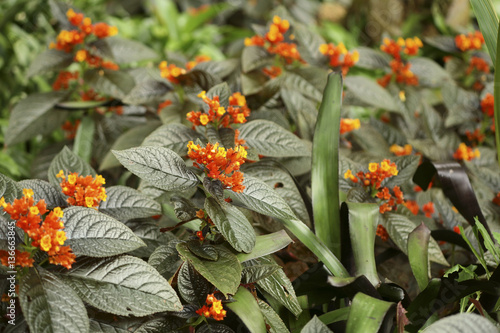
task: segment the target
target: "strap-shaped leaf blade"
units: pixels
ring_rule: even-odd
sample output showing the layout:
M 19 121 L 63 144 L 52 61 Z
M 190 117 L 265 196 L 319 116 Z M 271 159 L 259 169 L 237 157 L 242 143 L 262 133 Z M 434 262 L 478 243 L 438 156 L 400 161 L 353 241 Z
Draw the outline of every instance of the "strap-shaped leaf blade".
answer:
M 95 176 L 96 174 L 95 170 L 87 163 L 77 155 L 70 150 L 66 145 L 54 158 L 51 163 L 49 167 L 48 174 L 48 178 L 51 183 L 57 186 L 60 184 L 60 179 L 55 176 L 62 170 L 66 174 L 70 172 L 75 172 L 82 176 L 86 176 L 88 175 Z
M 31 332 L 37 333 L 41 332 L 52 333 L 87 333 L 89 330 L 89 323 L 86 310 L 82 301 L 76 292 L 52 273 L 42 268 L 31 268 L 26 276 L 23 277 L 20 283 L 19 296 L 20 304 L 25 318 L 28 323 Z
M 264 318 L 259 308 L 259 306 L 254 296 L 245 288 L 242 285 L 234 296 L 236 302 L 228 303 L 226 306 L 234 312 L 243 322 L 252 333 L 263 333 L 267 332 L 265 323 Z
M 199 182 L 198 178 L 192 171 L 188 170 L 182 158 L 170 149 L 162 147 L 138 147 L 120 151 L 112 151 L 121 163 L 129 170 L 140 178 L 145 180 L 153 184 L 157 187 L 167 191 L 178 190 L 182 191 L 196 186 Z
M 245 140 L 248 146 L 257 150 L 259 154 L 267 156 L 276 157 L 303 156 L 311 156 L 311 151 L 310 146 L 292 133 L 273 122 L 265 120 L 254 120 L 241 126 L 239 138 Z
M 250 253 L 254 248 L 256 240 L 256 236 L 252 226 L 243 213 L 233 206 L 228 204 L 222 205 L 213 197 L 205 199 L 205 209 L 217 228 L 236 251 L 241 252 Z
M 354 297 L 352 302 L 351 309 L 347 322 L 346 333 L 354 333 L 363 332 L 365 333 L 378 332 L 386 316 L 395 315 L 395 303 L 386 302 L 359 292 Z
M 219 246 L 215 247 L 219 253 L 217 261 L 203 260 L 198 257 L 191 252 L 186 243 L 179 243 L 176 247 L 181 257 L 191 263 L 200 274 L 217 288 L 225 295 L 230 294 L 234 295 L 236 292 L 240 283 L 242 268 L 236 256 L 226 248 Z
M 88 258 L 79 259 L 70 271 L 59 271 L 58 276 L 66 283 L 72 287 L 85 302 L 105 312 L 126 316 L 133 315 L 139 317 L 165 311 L 180 311 L 183 307 L 177 295 L 168 282 L 156 270 L 141 259 L 130 256 L 120 256 L 100 259 Z
M 268 255 L 277 251 L 285 247 L 293 241 L 288 235 L 285 230 L 281 230 L 270 234 L 256 236 L 256 243 L 254 249 L 249 253 L 241 253 L 237 254 L 237 257 L 240 262 L 245 262 L 245 261 Z
M 166 124 L 159 127 L 144 139 L 142 146 L 158 146 L 170 149 L 180 155 L 186 155 L 188 151 L 187 145 L 189 141 L 197 142 L 198 138 L 201 142 L 206 142 L 204 136 L 190 128 L 189 128 L 182 124 L 174 123 Z
M 34 193 L 33 197 L 36 202 L 43 199 L 46 204 L 48 209 L 52 209 L 56 207 L 65 207 L 67 204 L 59 186 L 57 187 L 46 181 L 38 179 L 26 179 L 18 182 L 18 186 L 23 189 L 32 189 Z
M 116 255 L 132 251 L 146 244 L 138 237 L 126 226 L 122 223 L 92 208 L 80 207 L 74 206 L 64 210 L 63 220 L 67 239 L 64 245 L 69 245 L 77 256 L 103 257 Z
M 161 214 L 161 207 L 159 203 L 149 197 L 134 189 L 123 186 L 114 186 L 106 189 L 107 199 L 106 201 L 101 201 L 99 207 L 99 211 L 115 218 L 121 221 L 129 220 L 135 218 L 142 218 L 151 216 Z

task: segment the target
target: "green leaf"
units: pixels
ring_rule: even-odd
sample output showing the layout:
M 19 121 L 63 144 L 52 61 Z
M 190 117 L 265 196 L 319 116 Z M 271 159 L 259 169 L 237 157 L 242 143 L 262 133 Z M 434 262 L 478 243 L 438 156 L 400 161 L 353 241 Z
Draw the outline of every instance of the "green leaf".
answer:
M 96 172 L 92 168 L 91 166 L 78 156 L 71 151 L 66 145 L 54 158 L 51 163 L 48 172 L 48 178 L 50 182 L 54 185 L 59 186 L 61 180 L 55 176 L 62 170 L 67 175 L 68 173 L 75 172 L 82 176 L 86 176 L 88 175 L 95 176 Z
M 166 124 L 159 127 L 143 140 L 142 146 L 158 146 L 167 148 L 182 156 L 187 155 L 188 150 L 187 145 L 189 141 L 197 142 L 198 138 L 202 143 L 206 143 L 205 136 L 182 124 L 173 123 L 171 124 Z
M 111 58 L 119 64 L 152 59 L 156 59 L 158 56 L 155 51 L 139 42 L 114 36 L 98 40 L 92 44 L 100 55 Z
M 266 278 L 262 279 L 257 282 L 258 287 L 261 288 L 268 293 L 275 299 L 283 305 L 289 310 L 297 317 L 302 311 L 291 282 L 285 274 L 283 270 L 278 270 L 270 276 Z M 275 264 L 274 260 L 272 260 L 270 256 L 256 259 L 258 263 L 265 264 Z
M 167 191 L 178 190 L 182 191 L 196 186 L 199 182 L 198 178 L 192 171 L 188 170 L 184 162 L 181 157 L 171 150 L 163 147 L 138 147 L 125 150 L 113 152 L 120 162 L 130 171 L 140 178 L 153 184 L 157 187 Z
M 0 214 L 0 250 L 8 251 L 9 245 L 9 238 L 12 237 L 12 230 L 8 230 L 11 229 L 15 229 L 15 221 L 9 219 L 3 215 Z M 10 267 L 8 268 L 14 268 L 14 266 Z M 6 265 L 4 268 L 7 269 Z
M 494 6 L 490 0 L 470 0 L 471 4 L 478 22 L 481 31 L 485 40 L 486 45 L 490 56 L 492 60 L 493 64 L 496 64 L 497 46 L 497 38 L 498 34 L 499 22 Z
M 199 63 L 193 68 L 204 71 L 208 73 L 217 78 L 225 78 L 229 76 L 235 72 L 235 71 L 239 71 L 239 67 L 240 63 L 238 59 L 227 59 L 219 61 L 206 61 Z
M 81 158 L 86 162 L 89 163 L 92 155 L 92 150 L 94 143 L 95 124 L 93 118 L 86 116 L 81 119 L 81 123 L 78 127 L 73 147 L 73 152 Z
M 6 176 L 0 173 L 0 198 L 4 196 L 5 202 L 7 202 L 12 203 L 14 200 L 22 195 L 22 189 L 20 185 L 13 180 Z
M 216 246 L 216 248 L 219 254 L 217 261 L 209 261 L 200 259 L 190 251 L 186 243 L 179 243 L 176 247 L 181 257 L 191 263 L 198 272 L 225 295 L 230 294 L 235 294 L 238 288 L 240 281 L 242 268 L 236 256 L 224 247 Z
M 166 311 L 179 311 L 183 308 L 180 300 L 171 286 L 156 270 L 141 259 L 130 256 L 120 256 L 100 259 L 88 258 L 80 258 L 69 271 L 61 271 L 57 274 L 63 281 L 72 287 L 85 302 L 94 307 L 103 311 L 117 315 L 127 316 L 131 315 L 139 317 Z
M 373 203 L 359 203 L 347 202 L 348 212 L 348 218 L 349 232 L 356 270 L 356 276 L 365 275 L 370 282 L 375 286 L 380 285 L 380 280 L 377 272 L 375 258 L 375 241 L 376 223 L 378 219 L 379 212 L 378 205 Z
M 384 183 L 382 185 L 387 187 L 392 188 L 397 185 L 402 185 L 408 182 L 413 176 L 420 163 L 420 156 L 416 155 L 408 155 L 406 156 L 402 156 L 391 158 L 391 161 L 395 163 L 398 171 L 398 175 L 391 177 Z
M 117 255 L 131 251 L 145 245 L 143 241 L 138 237 L 126 226 L 122 223 L 92 208 L 74 206 L 64 210 L 63 220 L 67 239 L 64 245 L 69 245 L 77 256 L 102 257 Z
M 300 24 L 296 24 L 294 27 L 294 34 L 298 43 L 298 50 L 301 56 L 308 64 L 317 65 L 321 65 L 325 63 L 325 56 L 319 52 L 320 45 L 325 44 L 325 40 L 318 34 L 313 32 L 310 28 Z
M 269 65 L 273 65 L 273 57 L 269 54 L 265 48 L 257 46 L 248 46 L 243 49 L 242 56 L 242 69 L 245 74 L 256 69 Z
M 63 69 L 69 66 L 73 61 L 73 54 L 58 50 L 52 49 L 48 49 L 43 52 L 36 57 L 32 62 L 29 67 L 27 73 L 28 78 L 32 76 L 46 71 L 50 71 Z
M 331 251 L 336 257 L 340 256 L 340 248 L 341 244 L 339 194 L 339 145 L 340 119 L 342 100 L 342 76 L 338 73 L 329 75 L 327 85 L 325 89 L 314 134 L 311 179 L 311 186 L 313 209 L 313 213 L 315 221 L 315 230 L 316 234 Z
M 233 311 L 242 321 L 246 326 L 247 329 L 252 333 L 266 333 L 267 331 L 263 316 L 261 312 L 258 304 L 254 296 L 245 287 L 241 286 L 233 297 L 236 302 L 226 303 L 225 306 Z
M 256 237 L 252 226 L 243 213 L 233 206 L 229 204 L 220 204 L 214 197 L 210 197 L 205 200 L 204 207 L 208 214 L 219 231 L 236 251 L 241 252 L 249 253 L 254 249 Z
M 288 113 L 296 125 L 298 130 L 298 135 L 304 139 L 312 139 L 318 113 L 316 103 L 305 96 L 289 89 L 281 88 L 280 92 Z
M 317 102 L 321 101 L 322 96 L 320 88 L 317 87 L 302 76 L 291 72 L 285 72 L 276 79 L 278 79 L 275 83 L 279 84 L 281 88 L 286 88 L 290 90 L 298 92 Z
M 279 265 L 273 264 L 259 264 L 249 265 L 247 261 L 244 265 L 242 272 L 242 279 L 241 283 L 246 284 L 250 283 L 254 283 L 264 278 L 266 278 L 273 274 L 281 268 Z
M 173 275 L 179 266 L 178 262 L 180 261 L 178 252 L 175 247 L 170 245 L 161 245 L 157 247 L 155 251 L 151 254 L 149 258 L 148 263 L 158 271 L 162 276 L 169 275 Z
M 386 229 L 391 238 L 402 251 L 407 255 L 408 241 L 408 234 L 415 229 L 416 225 L 407 217 L 403 215 L 394 213 L 384 213 L 381 220 L 383 225 Z M 436 241 L 431 236 L 429 243 L 429 260 L 445 266 L 449 265 Z
M 208 91 L 212 87 L 220 83 L 221 83 L 221 79 L 215 76 L 204 70 L 194 68 L 190 71 L 177 77 L 181 85 L 192 86 L 197 85 L 203 90 Z
M 270 326 L 269 333 L 289 333 L 288 329 L 278 314 L 274 311 L 272 307 L 265 302 L 257 298 L 257 300 L 260 310 L 264 317 L 266 324 Z
M 167 323 L 165 317 L 153 319 L 145 318 L 147 319 L 139 318 L 121 318 L 118 320 L 113 320 L 114 318 L 100 318 L 90 318 L 90 332 L 95 333 L 128 333 L 132 332 L 137 333 L 164 333 L 165 330 L 176 329 L 183 325 L 178 323 L 178 320 L 173 320 L 171 316 Z
M 139 105 L 151 102 L 156 100 L 163 96 L 168 92 L 172 90 L 165 82 L 151 79 L 148 79 L 138 83 L 123 99 L 123 102 L 128 104 L 135 105 Z
M 413 57 L 407 62 L 411 64 L 410 70 L 418 77 L 419 82 L 418 82 L 420 86 L 433 88 L 440 87 L 447 81 L 451 81 L 451 78 L 448 72 L 436 62 L 428 58 L 422 57 Z
M 161 208 L 160 204 L 147 196 L 136 190 L 135 189 L 123 186 L 113 186 L 106 189 L 107 199 L 106 201 L 101 201 L 98 209 L 100 212 L 122 221 L 138 218 L 148 217 L 161 214 Z
M 319 318 L 323 323 L 327 324 L 327 325 L 338 321 L 342 321 L 347 320 L 350 311 L 350 307 L 346 307 L 328 312 L 320 316 Z
M 104 69 L 89 69 L 84 74 L 83 80 L 100 93 L 106 95 L 120 99 L 122 99 L 134 88 L 135 84 L 133 77 L 123 71 L 119 71 Z
M 379 50 L 374 50 L 370 48 L 366 47 L 358 47 L 353 51 L 358 51 L 359 55 L 359 60 L 356 64 L 356 67 L 359 67 L 369 69 L 379 69 L 388 68 L 391 66 L 389 65 L 391 58 L 388 54 L 380 52 Z
M 471 313 L 459 313 L 461 314 L 452 315 L 439 320 L 421 331 L 423 333 L 475 333 L 494 332 L 498 332 L 498 328 L 486 318 L 477 314 Z
M 228 107 L 229 105 L 229 98 L 231 95 L 231 91 L 227 83 L 223 81 L 223 83 L 218 84 L 211 88 L 207 91 L 206 96 L 211 99 L 218 95 L 220 104 L 223 107 Z M 206 111 L 208 111 L 209 106 L 204 103 L 203 106 Z
M 45 202 L 48 209 L 52 209 L 56 207 L 66 207 L 67 203 L 63 195 L 59 186 L 57 187 L 46 181 L 38 179 L 26 179 L 28 180 L 23 180 L 17 183 L 19 188 L 26 189 L 32 189 L 34 193 L 33 197 L 35 202 L 43 199 Z
M 273 122 L 265 120 L 253 120 L 255 121 L 248 122 L 240 127 L 240 133 L 239 138 L 246 140 L 246 145 L 257 150 L 259 154 L 267 156 L 276 157 L 301 156 L 310 156 L 311 152 L 309 146 L 299 138 L 290 132 Z
M 241 253 L 237 254 L 237 257 L 240 262 L 244 262 L 253 259 L 261 257 L 275 252 L 285 247 L 293 241 L 288 235 L 285 230 L 281 230 L 270 234 L 262 235 L 257 236 L 254 248 L 249 254 Z
M 194 254 L 201 258 L 209 260 L 216 261 L 218 260 L 218 253 L 214 246 L 210 244 L 206 243 L 200 243 L 199 239 L 194 239 L 187 242 L 189 250 Z
M 131 255 L 142 258 L 148 258 L 159 246 L 163 245 L 167 245 L 176 239 L 172 233 L 168 232 L 161 232 L 159 226 L 159 222 L 155 220 L 151 219 L 139 219 L 135 220 L 126 221 L 125 225 L 131 229 L 137 237 L 138 236 L 146 245 L 146 247 L 141 247 L 135 250 L 127 253 Z
M 371 297 L 360 292 L 358 292 L 353 299 L 347 322 L 346 333 L 357 333 L 361 332 L 365 333 L 378 332 L 386 315 L 394 316 L 395 304 L 393 303 L 384 301 Z
M 196 271 L 192 265 L 188 262 L 184 262 L 179 270 L 177 277 L 177 283 L 179 292 L 181 296 L 185 301 L 189 303 L 200 304 L 204 304 L 207 294 L 211 293 L 213 287 L 201 274 Z
M 378 155 L 386 156 L 390 154 L 390 150 L 389 146 L 384 137 L 377 129 L 364 122 L 358 130 L 354 130 L 351 134 L 356 142 L 364 151 Z
M 9 121 L 9 125 L 5 133 L 5 144 L 8 146 L 25 141 L 37 135 L 44 135 L 50 133 L 61 125 L 67 117 L 67 113 L 60 110 L 53 110 L 53 107 L 67 96 L 68 92 L 64 91 L 58 91 L 56 92 L 39 93 L 30 95 L 21 101 L 12 109 Z
M 300 333 L 332 333 L 332 331 L 315 315 L 303 328 Z
M 119 136 L 116 140 L 111 147 L 111 150 L 122 150 L 135 147 L 140 146 L 144 139 L 146 137 L 160 125 L 160 122 L 154 121 L 142 125 L 136 126 L 126 131 Z M 102 160 L 98 170 L 105 170 L 110 168 L 117 167 L 121 165 L 114 155 L 110 150 Z
M 55 333 L 63 332 L 72 333 L 85 333 L 89 331 L 89 324 L 86 310 L 84 305 L 78 294 L 60 279 L 50 272 L 39 267 L 38 269 L 30 268 L 27 274 L 21 279 L 19 291 L 19 299 L 23 314 L 30 328 L 30 332 L 36 333 L 40 332 Z
M 385 89 L 379 85 L 372 79 L 362 76 L 347 76 L 344 81 L 345 86 L 349 89 L 349 91 L 362 101 L 372 106 L 390 111 L 398 112 L 398 107 L 390 93 Z
M 230 196 L 245 204 L 250 209 L 262 214 L 282 219 L 295 218 L 295 215 L 283 198 L 276 193 L 273 189 L 259 179 L 251 176 L 245 175 L 243 182 L 245 188 L 242 193 L 231 192 Z
M 423 291 L 427 287 L 429 280 L 428 246 L 430 238 L 430 231 L 423 222 L 411 232 L 408 237 L 408 257 L 412 271 L 417 281 L 420 290 Z
M 498 82 L 500 81 L 500 70 L 496 70 L 494 78 L 494 98 L 496 98 L 497 103 L 494 103 L 494 122 L 495 128 L 500 128 L 500 86 Z M 498 165 L 500 166 L 500 132 L 498 129 L 495 133 L 495 137 L 497 156 Z M 500 53 L 500 43 L 497 39 L 497 41 L 496 53 L 491 52 L 493 51 L 488 45 L 488 47 L 490 50 L 490 54 L 497 54 Z M 493 60 L 493 63 L 496 69 L 500 68 L 500 56 L 498 60 Z M 497 38 L 500 35 L 497 30 Z M 490 35 L 487 39 L 491 39 Z M 500 26 L 498 29 L 500 30 Z M 494 57 L 491 58 L 494 59 Z

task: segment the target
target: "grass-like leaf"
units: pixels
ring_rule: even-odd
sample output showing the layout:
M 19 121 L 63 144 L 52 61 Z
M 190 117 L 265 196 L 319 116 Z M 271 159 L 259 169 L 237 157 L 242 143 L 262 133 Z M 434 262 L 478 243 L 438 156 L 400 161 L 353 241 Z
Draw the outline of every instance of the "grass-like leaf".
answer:
M 429 280 L 428 273 L 429 266 L 428 259 L 428 248 L 430 237 L 430 230 L 422 223 L 411 232 L 408 237 L 408 257 L 412 271 L 417 281 L 420 291 L 424 290 L 427 285 Z
M 353 299 L 347 322 L 346 333 L 357 333 L 361 332 L 366 333 L 373 333 L 378 332 L 383 322 L 386 315 L 390 315 L 391 311 L 390 310 L 395 308 L 395 303 L 383 301 L 369 296 L 360 292 Z
M 489 0 L 470 0 L 481 31 L 485 40 L 486 45 L 491 58 L 494 64 L 496 64 L 497 48 L 497 41 L 499 22 L 493 3 Z
M 237 302 L 227 303 L 226 306 L 234 312 L 243 322 L 248 330 L 253 333 L 263 333 L 267 332 L 265 321 L 258 304 L 254 296 L 245 287 L 240 287 L 237 292 L 233 297 Z

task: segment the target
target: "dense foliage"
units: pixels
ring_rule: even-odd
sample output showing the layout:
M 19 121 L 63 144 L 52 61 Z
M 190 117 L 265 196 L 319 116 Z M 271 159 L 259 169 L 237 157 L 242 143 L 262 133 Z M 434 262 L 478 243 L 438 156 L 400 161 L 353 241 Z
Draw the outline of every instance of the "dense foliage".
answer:
M 77 1 L 73 4 L 50 0 L 50 11 L 28 1 L 7 1 L 0 29 L 9 32 L 0 38 L 3 99 L 12 103 L 0 125 L 4 147 L 0 155 L 0 268 L 3 317 L 0 326 L 4 332 L 242 332 L 497 332 L 499 327 L 500 239 L 500 170 L 495 140 L 496 96 L 494 73 L 496 42 L 488 32 L 487 19 L 478 29 L 468 17 L 462 27 L 445 20 L 439 2 L 432 2 L 432 13 L 407 14 L 408 25 L 363 39 L 365 35 L 354 29 L 366 17 L 352 5 L 353 18 L 344 17 L 347 5 L 301 0 L 285 2 L 286 6 L 267 1 L 239 1 L 199 4 L 195 1 L 150 1 L 145 2 Z M 432 32 L 423 32 L 414 19 L 423 15 Z M 473 1 L 475 9 L 492 10 L 489 1 Z

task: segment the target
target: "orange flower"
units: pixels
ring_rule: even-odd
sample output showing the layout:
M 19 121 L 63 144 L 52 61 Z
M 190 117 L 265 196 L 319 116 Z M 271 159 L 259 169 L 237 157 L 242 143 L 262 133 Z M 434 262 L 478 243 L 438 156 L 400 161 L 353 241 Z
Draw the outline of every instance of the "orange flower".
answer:
M 265 44 L 265 39 L 262 37 L 257 35 L 250 38 L 245 38 L 244 42 L 245 46 L 258 46 L 263 47 Z
M 418 37 L 413 37 L 415 38 L 408 38 L 404 41 L 402 37 L 398 39 L 398 44 L 402 46 L 404 46 L 403 52 L 408 55 L 416 55 L 418 52 L 419 48 L 423 47 L 423 43 L 422 42 Z
M 31 254 L 30 252 L 22 252 L 16 249 L 14 255 L 15 261 L 11 261 L 9 262 L 9 257 L 11 258 L 13 257 L 9 255 L 9 252 L 4 250 L 0 250 L 0 260 L 2 265 L 7 267 L 11 267 L 10 266 L 9 264 L 14 264 L 15 266 L 26 267 L 33 267 L 34 259 L 30 258 Z
M 468 33 L 467 35 L 463 34 L 457 35 L 455 38 L 455 43 L 457 47 L 458 48 L 462 51 L 464 52 L 470 50 L 479 50 L 482 48 L 482 44 L 485 42 L 483 36 L 480 31 L 476 31 L 473 33 Z
M 171 105 L 172 103 L 172 101 L 170 100 L 165 100 L 165 101 L 159 104 L 157 110 L 157 114 L 160 114 L 161 110 L 166 107 Z
M 209 142 L 205 148 L 196 145 L 191 140 L 188 144 L 188 156 L 197 163 L 196 167 L 204 166 L 204 169 L 208 177 L 220 180 L 226 189 L 230 189 L 236 192 L 242 192 L 245 187 L 242 185 L 243 179 L 243 173 L 239 172 L 240 167 L 245 161 L 247 153 L 243 146 L 239 146 L 234 149 L 230 147 L 227 151 L 217 143 L 213 145 Z
M 13 204 L 5 203 L 3 196 L 0 200 L 0 204 L 6 213 L 10 215 L 11 219 L 16 220 L 16 226 L 22 229 L 28 237 L 29 244 L 24 244 L 38 248 L 43 251 L 48 253 L 50 263 L 62 265 L 69 269 L 75 260 L 75 256 L 71 251 L 69 246 L 61 247 L 66 240 L 66 236 L 63 230 L 64 226 L 61 219 L 63 215 L 62 210 L 58 207 L 51 211 L 47 211 L 44 199 L 35 203 L 33 198 L 34 192 L 29 189 L 23 189 L 23 197 L 14 200 Z M 16 254 L 16 265 L 24 267 L 29 267 L 33 265 L 34 260 L 30 258 L 33 251 L 27 252 L 18 252 Z M 0 255 L 3 258 L 5 254 L 2 252 Z M 41 217 L 49 212 L 44 218 Z M 4 264 L 4 259 L 1 263 Z
M 403 147 L 396 144 L 394 144 L 390 147 L 390 151 L 396 155 L 397 156 L 401 156 L 410 155 L 413 149 L 411 145 L 407 144 Z
M 340 134 L 342 134 L 350 132 L 359 128 L 360 126 L 360 121 L 359 119 L 355 119 L 341 118 L 340 123 Z
M 496 197 L 493 198 L 492 202 L 497 205 L 500 206 L 500 192 L 498 193 L 497 193 Z
M 281 67 L 275 66 L 270 66 L 262 69 L 263 73 L 269 77 L 271 79 L 279 76 L 280 74 L 281 76 L 282 71 Z
M 472 150 L 472 148 L 467 146 L 465 143 L 461 143 L 453 155 L 453 158 L 457 160 L 465 160 L 469 161 L 475 158 L 479 158 L 480 157 L 480 153 L 478 149 L 476 149 Z
M 494 115 L 494 97 L 491 93 L 487 93 L 483 99 L 481 101 L 481 108 L 482 112 L 490 117 L 493 117 Z
M 391 39 L 385 38 L 381 46 L 381 50 L 394 58 L 390 63 L 392 74 L 387 74 L 382 78 L 378 79 L 377 81 L 381 86 L 386 87 L 394 77 L 396 82 L 407 85 L 418 85 L 418 77 L 410 70 L 411 64 L 403 61 L 402 58 L 401 52 L 409 56 L 416 55 L 418 52 L 419 48 L 423 46 L 422 41 L 417 37 L 404 39 L 400 37 L 397 42 Z
M 159 66 L 161 72 L 161 76 L 171 82 L 175 84 L 179 83 L 178 77 L 181 75 L 186 73 L 186 70 L 177 66 L 173 64 L 168 65 L 167 61 L 162 61 Z
M 484 60 L 483 59 L 478 57 L 472 56 L 469 63 L 469 66 L 466 71 L 466 74 L 470 74 L 473 70 L 477 70 L 479 72 L 489 73 L 490 71 L 490 67 L 488 63 Z
M 379 236 L 385 243 L 388 240 L 389 236 L 386 229 L 380 224 L 377 226 L 376 235 Z
M 422 210 L 425 214 L 426 217 L 430 218 L 435 211 L 434 206 L 435 205 L 431 202 L 428 202 L 422 206 Z
M 455 226 L 454 228 L 453 226 L 453 231 L 458 234 L 461 234 L 459 226 Z
M 61 90 L 61 89 L 65 90 L 69 88 L 69 82 L 73 80 L 77 80 L 79 76 L 79 72 L 61 71 L 58 75 L 55 81 L 52 86 L 53 90 Z
M 274 45 L 269 46 L 268 48 L 268 52 L 272 54 L 276 54 L 280 56 L 284 59 L 287 64 L 290 64 L 295 60 L 301 61 L 301 57 L 298 51 L 297 46 L 295 43 L 290 43 L 282 42 Z
M 74 139 L 76 135 L 77 130 L 80 124 L 80 120 L 76 120 L 73 124 L 70 120 L 66 120 L 64 124 L 61 127 L 65 133 L 65 137 L 70 140 Z
M 329 65 L 335 68 L 339 67 L 342 69 L 343 75 L 347 74 L 350 67 L 353 67 L 359 60 L 359 52 L 355 51 L 349 54 L 343 43 L 339 43 L 336 47 L 332 42 L 328 44 L 321 44 L 319 48 L 319 52 L 329 57 Z
M 219 321 L 223 320 L 226 315 L 226 310 L 223 309 L 223 306 L 221 301 L 216 298 L 213 294 L 208 294 L 206 300 L 206 305 L 203 305 L 200 309 L 196 311 L 197 314 L 201 316 L 205 316 L 206 318 L 210 318 L 210 317 L 218 321 Z
M 412 200 L 407 200 L 404 205 L 411 211 L 413 215 L 417 215 L 419 211 L 419 207 L 416 201 Z
M 93 32 L 96 37 L 100 39 L 116 35 L 118 33 L 118 29 L 116 27 L 107 25 L 106 23 L 100 22 L 96 23 L 93 27 Z
M 208 56 L 205 55 L 195 56 L 195 60 L 187 62 L 185 67 L 188 71 L 195 67 L 196 65 L 202 62 L 210 61 L 212 59 Z
M 387 178 L 397 175 L 398 173 L 397 167 L 394 162 L 390 162 L 392 161 L 385 159 L 380 163 L 370 163 L 369 168 L 369 172 L 365 173 L 359 171 L 356 175 L 357 179 L 365 186 L 370 186 L 375 189 L 380 188 L 382 181 Z M 352 180 L 353 176 L 351 171 L 349 169 L 344 176 L 344 178 L 348 178 Z
M 402 45 L 398 44 L 397 42 L 393 40 L 388 38 L 384 38 L 383 43 L 380 47 L 381 50 L 386 53 L 398 60 L 401 58 L 400 53 L 402 49 Z
M 106 183 L 102 176 L 98 175 L 94 178 L 89 175 L 85 177 L 80 176 L 76 173 L 70 173 L 67 178 L 67 180 L 63 170 L 59 170 L 61 171 L 57 174 L 57 178 L 61 178 L 62 180 L 60 184 L 63 194 L 69 197 L 67 199 L 68 204 L 75 206 L 94 207 L 98 206 L 101 201 L 106 201 L 106 192 L 102 185 Z
M 468 130 L 465 131 L 467 138 L 470 142 L 474 142 L 477 141 L 477 143 L 480 143 L 484 141 L 485 139 L 485 134 L 481 132 L 479 128 L 477 128 L 473 131 L 475 132 L 472 132 Z

